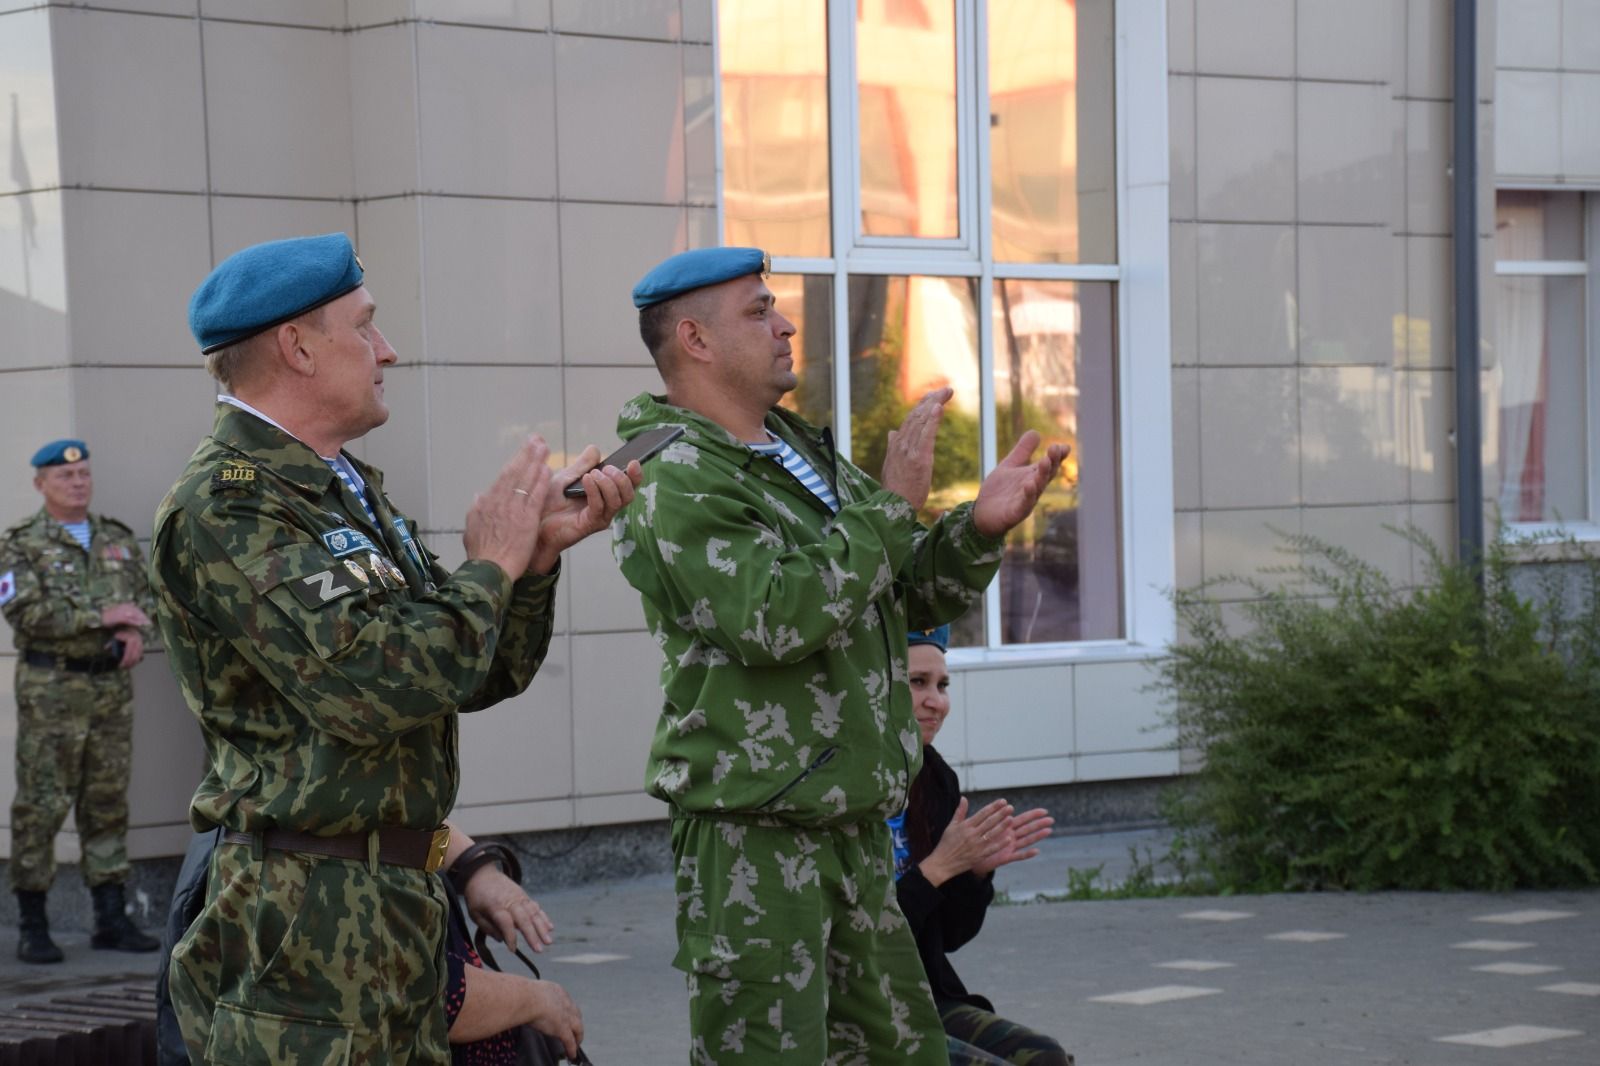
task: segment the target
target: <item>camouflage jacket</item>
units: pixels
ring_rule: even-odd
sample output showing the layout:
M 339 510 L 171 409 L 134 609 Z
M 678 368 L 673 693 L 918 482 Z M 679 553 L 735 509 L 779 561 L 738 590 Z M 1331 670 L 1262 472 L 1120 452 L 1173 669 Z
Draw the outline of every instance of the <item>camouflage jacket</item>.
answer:
M 0 547 L 0 608 L 13 629 L 17 648 L 76 658 L 89 658 L 105 654 L 113 632 L 101 622 L 101 609 L 117 603 L 132 602 L 151 614 L 153 603 L 138 543 L 131 529 L 115 519 L 90 514 L 91 542 L 87 553 L 62 525 L 42 510 L 6 530 Z
M 202 727 L 211 765 L 192 800 L 191 821 L 198 830 L 217 824 L 252 832 L 273 826 L 330 835 L 385 826 L 436 827 L 453 807 L 459 781 L 456 712 L 480 709 L 525 689 L 543 659 L 551 636 L 555 576 L 511 580 L 492 562 L 470 561 L 448 574 L 418 538 L 415 525 L 387 501 L 378 471 L 351 459 L 364 478 L 379 522 L 374 526 L 353 494 L 311 449 L 251 413 L 220 404 L 214 427 L 158 509 L 150 562 L 159 622 L 180 690 Z
M 972 604 L 999 567 L 1001 542 L 976 532 L 969 503 L 954 509 L 929 530 L 918 524 L 910 504 L 834 453 L 829 436 L 779 408 L 768 414 L 767 427 L 795 447 L 832 486 L 842 506 L 836 516 L 772 458 L 756 454 L 708 419 L 644 393 L 622 408 L 618 433 L 625 439 L 657 424 L 682 423 L 689 432 L 645 467 L 638 499 L 613 524 L 613 550 L 625 577 L 641 594 L 647 623 L 662 651 L 664 703 L 648 759 L 646 790 L 686 813 L 770 816 L 797 824 L 835 824 L 887 817 L 902 808 L 909 781 L 921 764 L 921 744 L 906 683 L 907 626 L 932 626 L 958 616 Z

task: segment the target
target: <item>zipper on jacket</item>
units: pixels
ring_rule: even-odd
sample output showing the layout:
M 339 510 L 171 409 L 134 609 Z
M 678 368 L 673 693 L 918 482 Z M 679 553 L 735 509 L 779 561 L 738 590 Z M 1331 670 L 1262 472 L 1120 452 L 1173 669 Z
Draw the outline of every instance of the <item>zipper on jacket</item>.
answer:
M 814 772 L 830 761 L 836 754 L 839 749 L 835 746 L 830 746 L 819 753 L 805 769 L 770 798 L 758 806 L 756 810 L 762 810 L 770 807 L 792 791 Z

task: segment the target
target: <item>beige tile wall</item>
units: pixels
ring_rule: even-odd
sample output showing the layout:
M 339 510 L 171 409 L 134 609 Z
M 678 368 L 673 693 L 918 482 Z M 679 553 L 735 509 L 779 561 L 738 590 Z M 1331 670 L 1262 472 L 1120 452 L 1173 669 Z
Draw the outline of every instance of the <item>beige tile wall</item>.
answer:
M 1498 102 L 1493 141 L 1498 173 L 1501 181 L 1592 184 L 1600 180 L 1600 3 L 1595 0 L 1498 0 L 1496 79 Z
M 1277 531 L 1312 534 L 1353 550 L 1404 584 L 1421 571 L 1411 547 L 1383 527 L 1413 523 L 1445 542 L 1453 540 L 1453 415 L 1449 166 L 1451 20 L 1449 0 L 1173 0 L 1169 6 L 1175 497 L 1179 581 L 1184 586 L 1281 563 Z M 1226 599 L 1252 596 L 1249 586 L 1235 582 L 1217 589 Z
M 648 265 L 677 250 L 715 240 L 715 131 L 712 111 L 711 0 L 121 0 L 117 3 L 36 8 L 0 15 L 0 106 L 16 92 L 18 124 L 0 107 L 8 160 L 15 138 L 27 172 L 0 176 L 0 373 L 9 412 L 0 422 L 0 452 L 17 460 L 0 485 L 0 523 L 17 520 L 39 505 L 22 458 L 47 438 L 82 434 L 95 450 L 98 507 L 147 531 L 156 504 L 209 424 L 214 393 L 186 328 L 187 297 L 213 264 L 247 244 L 297 234 L 345 230 L 355 237 L 381 308 L 379 321 L 402 357 L 389 379 L 390 423 L 353 447 L 385 468 L 388 487 L 448 561 L 459 561 L 462 515 L 524 433 L 544 433 L 558 457 L 592 442 L 610 448 L 619 403 L 657 381 L 637 338 L 627 291 Z M 658 654 L 604 544 L 596 540 L 568 560 L 551 657 L 529 694 L 463 722 L 463 810 L 487 832 L 658 816 L 658 805 L 641 797 L 643 752 L 655 711 Z M 185 842 L 185 807 L 202 759 L 196 731 L 158 652 L 136 677 L 139 752 L 132 794 L 135 855 L 173 853 Z M 0 694 L 0 795 L 9 796 L 15 711 L 8 682 Z M 10 679 L 10 629 L 0 636 L 0 680 Z M 69 832 L 59 842 L 64 858 L 76 850 Z

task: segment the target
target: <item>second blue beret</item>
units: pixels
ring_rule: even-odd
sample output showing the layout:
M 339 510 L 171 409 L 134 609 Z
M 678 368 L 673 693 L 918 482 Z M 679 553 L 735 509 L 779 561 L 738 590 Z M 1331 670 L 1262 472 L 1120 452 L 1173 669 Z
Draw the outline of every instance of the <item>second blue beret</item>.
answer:
M 655 266 L 637 283 L 632 292 L 634 307 L 642 310 L 696 289 L 746 276 L 770 272 L 770 258 L 762 249 L 747 247 L 718 247 L 692 250 L 672 256 Z
M 304 314 L 360 287 L 365 273 L 349 239 L 343 232 L 266 242 L 243 249 L 220 263 L 194 292 L 189 305 L 189 326 L 203 353 L 209 353 Z

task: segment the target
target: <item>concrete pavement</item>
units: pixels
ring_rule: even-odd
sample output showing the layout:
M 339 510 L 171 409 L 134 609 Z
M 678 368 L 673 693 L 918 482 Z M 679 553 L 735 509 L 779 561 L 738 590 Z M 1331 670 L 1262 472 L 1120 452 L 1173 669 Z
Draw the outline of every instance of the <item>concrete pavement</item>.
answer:
M 1004 1014 L 1055 1034 L 1085 1066 L 1202 1066 L 1206 1064 L 1551 1064 L 1600 1065 L 1600 890 L 1506 894 L 1325 894 L 1012 904 L 993 908 L 982 936 L 955 958 L 966 984 L 992 998 Z M 686 1061 L 686 1009 L 682 979 L 669 967 L 674 945 L 671 879 L 658 876 L 539 894 L 558 924 L 556 944 L 539 959 L 546 976 L 567 986 L 585 1013 L 590 1057 L 600 1066 L 671 1064 Z M 1066 870 L 1105 864 L 1110 881 L 1126 876 L 1128 846 L 1162 850 L 1158 832 L 1054 837 L 1039 859 L 1000 871 L 1001 886 L 1013 899 L 1066 892 Z M 0 931 L 0 1004 L 59 981 L 152 972 L 144 958 L 87 951 L 84 935 L 61 936 L 70 960 L 61 967 L 25 968 L 14 961 L 15 931 Z

